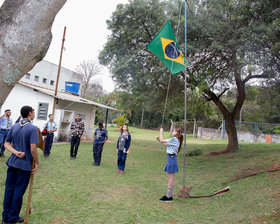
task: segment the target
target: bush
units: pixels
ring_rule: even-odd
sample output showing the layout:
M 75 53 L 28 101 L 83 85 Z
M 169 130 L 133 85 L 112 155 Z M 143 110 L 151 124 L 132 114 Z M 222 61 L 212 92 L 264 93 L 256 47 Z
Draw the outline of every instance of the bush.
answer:
M 187 154 L 187 156 L 198 156 L 202 154 L 202 150 L 200 149 L 196 149 L 189 151 Z
M 118 126 L 119 127 L 124 125 L 128 123 L 130 121 L 126 118 L 126 114 L 125 113 L 121 115 L 119 115 L 115 118 L 117 119 L 113 119 L 113 122 L 117 124 Z

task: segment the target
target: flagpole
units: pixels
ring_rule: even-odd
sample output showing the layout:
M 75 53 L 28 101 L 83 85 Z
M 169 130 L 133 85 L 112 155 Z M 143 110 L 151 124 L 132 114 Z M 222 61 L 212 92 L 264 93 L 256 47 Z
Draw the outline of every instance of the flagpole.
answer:
M 186 89 L 187 91 L 186 85 L 187 81 L 186 80 L 186 70 L 184 73 L 184 93 L 185 97 L 184 102 L 184 169 L 183 186 L 183 198 L 185 198 L 185 194 L 186 178 L 186 142 L 186 121 L 187 103 L 187 94 Z M 185 71 L 187 67 L 187 0 L 185 0 L 185 65 L 186 63 Z

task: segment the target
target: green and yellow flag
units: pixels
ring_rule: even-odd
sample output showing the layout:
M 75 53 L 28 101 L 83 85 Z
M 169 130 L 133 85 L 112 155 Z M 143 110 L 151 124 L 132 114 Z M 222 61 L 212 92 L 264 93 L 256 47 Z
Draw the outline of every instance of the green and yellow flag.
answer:
M 176 74 L 184 70 L 185 68 L 185 59 L 183 53 L 182 53 L 178 44 L 169 20 L 165 25 L 158 33 L 149 44 L 147 48 L 155 54 L 168 68 L 171 72 L 172 74 Z

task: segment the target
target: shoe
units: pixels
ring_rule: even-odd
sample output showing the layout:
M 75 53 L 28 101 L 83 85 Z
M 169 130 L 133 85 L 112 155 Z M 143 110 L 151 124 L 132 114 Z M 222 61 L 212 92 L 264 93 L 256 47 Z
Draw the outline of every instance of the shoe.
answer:
M 0 152 L 0 157 L 5 157 L 4 152 Z
M 7 224 L 7 223 L 2 221 L 1 224 Z
M 25 218 L 24 217 L 20 217 L 20 215 L 17 221 L 19 223 L 25 222 L 24 221 Z
M 168 197 L 164 195 L 163 197 L 158 200 L 165 202 L 169 202 L 173 201 L 173 197 L 168 198 Z
M 121 175 L 124 171 L 122 170 L 120 170 Z
M 99 166 L 99 164 L 93 163 L 94 166 Z

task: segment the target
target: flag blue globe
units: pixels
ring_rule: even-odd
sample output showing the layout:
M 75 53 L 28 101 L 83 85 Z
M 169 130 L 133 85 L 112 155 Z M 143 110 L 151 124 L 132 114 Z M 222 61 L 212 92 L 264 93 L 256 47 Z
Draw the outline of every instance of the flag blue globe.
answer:
M 180 52 L 175 43 L 176 42 L 172 42 L 168 44 L 165 49 L 165 54 L 170 58 L 175 59 L 179 57 L 180 56 Z

